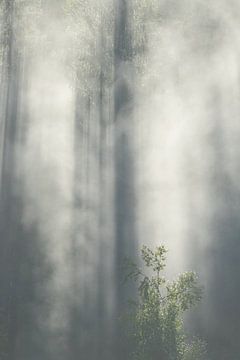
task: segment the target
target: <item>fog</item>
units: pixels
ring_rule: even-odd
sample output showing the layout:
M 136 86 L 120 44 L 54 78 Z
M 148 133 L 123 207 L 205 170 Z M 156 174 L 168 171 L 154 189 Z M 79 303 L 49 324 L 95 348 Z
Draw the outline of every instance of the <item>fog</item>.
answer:
M 126 256 L 138 260 L 142 243 L 151 246 L 165 244 L 169 251 L 167 274 L 172 277 L 185 270 L 195 270 L 204 289 L 204 297 L 199 307 L 187 317 L 187 327 L 191 333 L 206 338 L 211 360 L 237 359 L 240 350 L 238 336 L 240 330 L 239 281 L 240 188 L 239 183 L 240 137 L 239 62 L 240 40 L 239 34 L 240 6 L 236 0 L 185 1 L 93 0 L 51 1 L 1 0 L 0 32 L 0 176 L 1 297 L 0 307 L 3 312 L 3 326 L 11 339 L 6 346 L 5 360 L 110 359 L 124 358 L 124 350 L 119 348 L 119 319 L 128 298 L 135 295 L 135 288 L 122 285 L 122 262 Z

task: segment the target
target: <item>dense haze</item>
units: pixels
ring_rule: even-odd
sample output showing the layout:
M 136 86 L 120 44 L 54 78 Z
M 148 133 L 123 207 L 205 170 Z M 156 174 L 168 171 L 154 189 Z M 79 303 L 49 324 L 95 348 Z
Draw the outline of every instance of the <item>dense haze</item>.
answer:
M 141 245 L 165 244 L 169 250 L 168 273 L 170 277 L 189 269 L 197 271 L 205 290 L 203 300 L 195 313 L 188 316 L 187 326 L 192 334 L 198 334 L 207 341 L 211 360 L 238 360 L 240 351 L 239 337 L 240 329 L 240 261 L 240 187 L 239 183 L 240 159 L 240 79 L 239 75 L 240 43 L 240 6 L 237 0 L 102 0 L 0 0 L 0 7 L 0 255 L 0 332 L 4 348 L 0 359 L 17 360 L 108 360 L 125 358 L 119 343 L 119 318 L 128 298 L 136 293 L 134 288 L 122 285 L 121 264 L 125 256 L 137 259 Z

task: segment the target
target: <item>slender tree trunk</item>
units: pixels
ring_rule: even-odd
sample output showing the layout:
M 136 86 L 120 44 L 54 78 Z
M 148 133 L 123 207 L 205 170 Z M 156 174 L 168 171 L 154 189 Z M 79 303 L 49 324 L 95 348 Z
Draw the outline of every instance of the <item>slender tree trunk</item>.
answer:
M 98 265 L 98 335 L 99 359 L 106 360 L 113 358 L 113 340 L 114 336 L 111 319 L 113 314 L 114 285 L 111 276 L 113 269 L 113 258 L 114 252 L 112 218 L 112 197 L 113 187 L 111 182 L 112 176 L 112 155 L 109 136 L 111 137 L 111 126 L 108 117 L 109 105 L 107 102 L 107 76 L 110 76 L 109 73 L 110 64 L 106 65 L 106 55 L 109 50 L 106 40 L 106 30 L 103 21 L 100 38 L 100 62 L 101 66 L 99 80 L 99 98 L 98 102 L 99 120 L 99 133 L 98 154 L 99 176 L 99 182 L 98 186 L 99 190 L 98 220 Z
M 6 323 L 8 338 L 8 357 L 10 360 L 15 359 L 15 352 L 17 329 L 18 319 L 17 308 L 18 298 L 17 292 L 18 288 L 17 283 L 19 263 L 19 254 L 20 248 L 17 240 L 20 235 L 21 230 L 19 226 L 19 210 L 20 204 L 19 200 L 16 196 L 15 182 L 16 168 L 15 144 L 17 129 L 17 116 L 19 97 L 19 76 L 20 64 L 15 35 L 13 30 L 14 14 L 14 1 L 6 1 L 5 6 L 6 17 L 7 21 L 5 58 L 4 71 L 6 71 L 3 95 L 4 102 L 1 122 L 2 130 L 2 149 L 1 172 L 1 226 L 0 226 L 2 246 L 1 263 L 1 287 L 3 295 L 2 301 L 7 315 L 7 325 Z
M 76 88 L 75 116 L 74 133 L 74 169 L 73 192 L 73 199 L 74 203 L 73 210 L 73 227 L 71 260 L 72 272 L 72 296 L 71 300 L 72 304 L 70 311 L 70 326 L 69 343 L 71 359 L 76 360 L 79 358 L 79 354 L 86 354 L 87 349 L 85 345 L 86 339 L 85 333 L 87 326 L 86 321 L 88 321 L 88 307 L 87 298 L 88 286 L 86 276 L 87 265 L 86 240 L 86 229 L 87 225 L 86 221 L 88 202 L 88 194 L 87 190 L 88 184 L 89 148 L 89 126 L 90 100 L 89 96 L 83 95 L 80 90 Z
M 122 271 L 123 261 L 125 257 L 135 258 L 137 242 L 136 238 L 135 219 L 135 203 L 134 144 L 133 89 L 134 85 L 133 81 L 134 75 L 131 24 L 131 1 L 123 0 L 116 0 L 114 48 L 114 70 L 115 74 L 114 89 L 114 107 L 115 129 L 115 215 L 116 237 L 116 274 L 117 292 L 116 296 L 118 317 L 121 316 L 125 309 L 127 300 L 135 294 L 135 289 L 122 285 Z M 122 347 L 119 352 L 124 359 L 124 347 Z
M 99 87 L 99 208 L 98 210 L 99 222 L 98 257 L 98 316 L 98 340 L 99 356 L 99 360 L 104 359 L 104 352 L 106 345 L 105 340 L 106 342 L 105 334 L 106 336 L 105 311 L 105 298 L 107 294 L 105 286 L 105 275 L 106 277 L 105 268 L 105 242 L 108 239 L 105 239 L 106 213 L 106 195 L 107 197 L 105 186 L 106 185 L 105 178 L 105 171 L 106 164 L 105 160 L 106 140 L 106 131 L 104 121 L 104 76 L 102 67 L 100 72 Z

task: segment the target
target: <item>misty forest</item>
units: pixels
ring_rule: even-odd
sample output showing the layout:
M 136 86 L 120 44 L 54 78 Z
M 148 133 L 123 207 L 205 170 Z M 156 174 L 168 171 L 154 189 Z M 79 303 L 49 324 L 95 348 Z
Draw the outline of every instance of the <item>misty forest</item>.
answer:
M 0 314 L 0 360 L 240 360 L 240 193 L 240 2 L 234 0 L 0 0 Z

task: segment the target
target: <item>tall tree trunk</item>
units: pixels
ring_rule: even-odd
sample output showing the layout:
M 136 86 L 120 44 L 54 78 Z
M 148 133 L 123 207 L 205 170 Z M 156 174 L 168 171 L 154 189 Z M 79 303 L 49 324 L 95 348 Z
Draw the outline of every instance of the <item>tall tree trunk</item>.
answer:
M 4 102 L 3 107 L 3 113 L 1 121 L 3 141 L 2 148 L 1 175 L 1 224 L 0 228 L 1 248 L 1 287 L 3 295 L 2 300 L 2 305 L 7 315 L 6 324 L 8 339 L 8 356 L 9 360 L 15 359 L 15 350 L 17 331 L 17 295 L 17 283 L 20 247 L 17 238 L 21 230 L 19 227 L 19 211 L 20 203 L 16 196 L 15 179 L 16 159 L 15 148 L 15 144 L 17 128 L 17 114 L 19 98 L 19 64 L 20 64 L 15 35 L 13 28 L 14 24 L 14 1 L 5 1 L 6 25 L 6 42 L 4 71 L 6 71 L 3 95 Z
M 69 342 L 71 357 L 74 360 L 78 359 L 80 353 L 88 357 L 88 352 L 94 348 L 89 343 L 87 339 L 87 333 L 91 331 L 89 322 L 91 315 L 88 310 L 89 306 L 88 291 L 89 286 L 88 282 L 87 273 L 89 265 L 88 262 L 87 235 L 89 223 L 87 222 L 88 210 L 89 162 L 89 140 L 90 135 L 89 131 L 90 111 L 91 101 L 89 96 L 81 93 L 77 86 L 76 91 L 74 137 L 74 168 L 73 191 L 73 199 L 74 203 L 73 210 L 73 227 L 71 260 L 72 272 L 72 305 L 70 311 L 70 327 Z
M 131 5 L 131 1 L 123 0 L 116 0 L 115 17 L 114 54 L 114 70 L 115 74 L 114 85 L 114 103 L 115 137 L 115 215 L 116 237 L 116 274 L 117 292 L 116 296 L 117 302 L 117 310 L 118 316 L 123 313 L 127 300 L 134 295 L 134 289 L 127 286 L 122 286 L 122 267 L 124 258 L 129 257 L 134 259 L 137 245 L 135 223 L 135 189 L 134 158 L 134 136 L 133 91 L 133 79 L 134 75 L 132 42 L 131 25 L 131 18 L 132 12 Z M 123 347 L 121 350 L 122 356 L 124 359 Z
M 108 360 L 114 358 L 113 347 L 114 333 L 112 320 L 114 312 L 113 304 L 114 302 L 114 284 L 112 276 L 114 267 L 114 246 L 113 239 L 114 235 L 113 228 L 113 216 L 112 212 L 113 188 L 112 176 L 113 172 L 112 133 L 112 126 L 109 115 L 111 106 L 108 101 L 108 85 L 107 81 L 110 74 L 109 69 L 111 65 L 107 62 L 107 58 L 109 49 L 109 45 L 106 40 L 107 37 L 106 32 L 108 29 L 102 20 L 100 39 L 99 46 L 100 44 L 100 68 L 98 101 L 99 121 L 98 164 L 99 162 L 99 193 L 98 216 L 99 220 L 98 227 L 98 294 L 98 335 L 99 359 Z
M 235 314 L 239 314 L 240 308 L 238 296 L 240 292 L 239 276 L 240 266 L 238 256 L 240 249 L 239 234 L 240 236 L 240 224 L 239 205 L 240 207 L 239 189 L 234 182 L 229 173 L 228 164 L 229 161 L 226 144 L 227 140 L 226 135 L 226 122 L 221 107 L 225 105 L 223 97 L 219 89 L 212 88 L 211 104 L 214 110 L 212 114 L 213 129 L 209 142 L 212 146 L 212 153 L 213 165 L 210 173 L 209 194 L 211 201 L 208 207 L 212 208 L 212 215 L 209 222 L 209 226 L 211 237 L 211 242 L 205 259 L 208 276 L 208 301 L 207 305 L 210 309 L 212 318 L 210 324 L 203 324 L 206 333 L 202 335 L 208 338 L 209 344 L 209 349 L 213 354 L 212 359 L 227 358 L 236 358 L 240 350 L 240 345 L 238 339 L 238 335 L 240 331 L 240 319 Z M 234 162 L 239 161 L 235 157 Z M 199 253 L 195 256 L 199 258 Z

